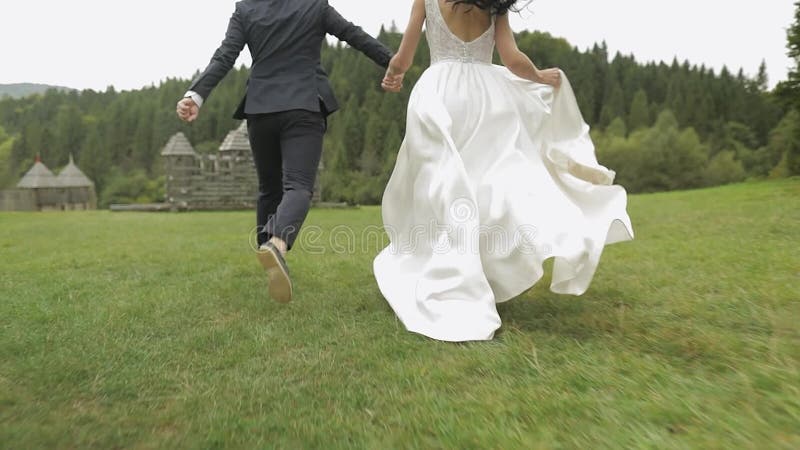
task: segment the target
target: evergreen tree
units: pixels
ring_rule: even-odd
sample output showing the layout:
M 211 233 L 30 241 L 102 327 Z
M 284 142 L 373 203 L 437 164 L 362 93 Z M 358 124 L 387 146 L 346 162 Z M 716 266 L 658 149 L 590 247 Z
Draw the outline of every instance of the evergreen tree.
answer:
M 767 92 L 769 88 L 769 82 L 767 70 L 766 61 L 763 59 L 759 67 L 758 72 L 754 81 L 754 87 L 757 91 L 762 92 Z
M 628 125 L 631 131 L 635 131 L 639 129 L 644 128 L 650 125 L 650 113 L 647 95 L 643 89 L 639 89 L 635 95 L 630 110 L 628 121 Z
M 791 104 L 796 108 L 800 109 L 800 1 L 795 1 L 795 6 L 794 21 L 787 31 L 787 42 L 788 56 L 793 60 L 794 65 L 790 72 L 785 90 L 789 99 Z
M 619 84 L 615 81 L 612 85 L 607 96 L 604 101 L 600 116 L 600 126 L 606 127 L 616 118 L 625 116 L 624 94 Z
M 87 120 L 87 138 L 83 149 L 76 163 L 89 178 L 95 182 L 97 192 L 102 192 L 108 175 L 112 167 L 111 156 L 102 138 L 103 132 L 100 122 L 92 117 Z
M 356 97 L 352 96 L 346 104 L 342 127 L 343 132 L 341 145 L 343 150 L 342 155 L 344 158 L 343 167 L 349 170 L 357 170 L 358 161 L 364 147 L 364 120 L 362 120 L 362 114 L 358 105 Z
M 382 165 L 382 158 L 385 148 L 385 133 L 386 129 L 382 115 L 378 114 L 371 114 L 366 123 L 366 129 L 364 135 L 364 146 L 359 165 L 360 170 L 370 175 L 376 175 L 380 172 Z
M 674 118 L 678 121 L 678 117 L 684 113 L 686 109 L 686 105 L 685 96 L 686 90 L 678 76 L 675 76 L 669 83 L 664 104 L 664 110 L 669 110 L 673 118 Z M 676 62 L 673 62 L 673 66 L 675 66 Z
M 400 128 L 397 121 L 393 121 L 390 125 L 386 137 L 386 146 L 387 150 L 384 155 L 384 159 L 382 169 L 382 171 L 384 182 L 388 182 L 388 179 L 395 166 L 397 155 L 401 147 L 403 138 L 400 131 Z
M 52 167 L 65 164 L 70 154 L 79 155 L 84 137 L 83 122 L 81 113 L 74 104 L 68 103 L 60 106 L 56 117 L 56 125 L 53 144 L 48 150 L 50 151 L 48 164 Z
M 13 139 L 5 131 L 1 126 L 0 129 L 0 190 L 10 186 L 13 179 L 8 163 L 10 159 L 11 152 L 13 145 Z
M 794 21 L 787 33 L 789 50 L 788 55 L 794 60 L 794 67 L 790 72 L 788 81 L 790 96 L 790 100 L 796 111 L 800 111 L 800 0 L 795 3 L 795 12 Z M 795 147 L 786 152 L 786 166 L 789 174 L 800 174 L 800 148 Z M 796 127 L 795 134 L 796 141 L 800 141 L 800 127 Z
M 785 155 L 796 154 L 800 153 L 800 111 L 791 109 L 774 130 L 770 134 L 769 144 L 766 147 L 766 169 L 772 169 L 778 164 Z

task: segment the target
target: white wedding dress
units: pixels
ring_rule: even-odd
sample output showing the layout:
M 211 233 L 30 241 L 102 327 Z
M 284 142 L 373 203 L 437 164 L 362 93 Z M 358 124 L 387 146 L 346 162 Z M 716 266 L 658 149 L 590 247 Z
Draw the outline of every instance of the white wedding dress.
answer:
M 494 47 L 494 24 L 479 38 L 467 44 L 452 33 L 445 22 L 437 0 L 426 0 L 426 32 L 433 61 L 414 87 L 408 105 L 406 135 L 382 200 L 382 217 L 391 243 L 374 258 L 373 270 L 380 290 L 407 329 L 443 341 L 491 340 L 501 323 L 495 304 L 512 299 L 532 287 L 543 275 L 543 260 L 554 256 L 551 290 L 555 293 L 581 295 L 588 289 L 605 245 L 633 239 L 633 228 L 626 210 L 627 194 L 623 187 L 612 184 L 616 173 L 598 164 L 590 136 L 566 76 L 559 89 L 521 79 L 504 67 L 491 64 Z

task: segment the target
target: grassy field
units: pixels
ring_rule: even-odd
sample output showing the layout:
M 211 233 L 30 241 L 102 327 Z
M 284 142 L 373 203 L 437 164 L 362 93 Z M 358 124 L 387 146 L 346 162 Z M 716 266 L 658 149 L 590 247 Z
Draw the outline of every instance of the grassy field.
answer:
M 354 253 L 311 254 L 300 247 L 289 257 L 297 291 L 294 303 L 280 306 L 266 298 L 266 279 L 247 242 L 253 219 L 250 213 L 147 214 L 98 212 L 80 213 L 0 213 L 0 448 L 36 448 L 498 448 L 800 448 L 800 178 L 695 191 L 631 196 L 629 210 L 637 235 L 636 241 L 607 247 L 590 291 L 580 298 L 549 293 L 549 275 L 525 295 L 499 307 L 504 326 L 492 343 L 443 344 L 406 332 L 382 298 L 370 271 L 378 242 Z M 357 210 L 313 210 L 308 223 L 329 232 L 342 223 L 357 230 L 380 224 L 380 209 L 368 206 Z

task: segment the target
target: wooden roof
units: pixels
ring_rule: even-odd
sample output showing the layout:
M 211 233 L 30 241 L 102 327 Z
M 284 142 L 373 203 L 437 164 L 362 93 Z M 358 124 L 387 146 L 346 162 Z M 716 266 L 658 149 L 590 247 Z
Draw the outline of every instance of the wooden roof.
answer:
M 183 133 L 179 132 L 172 136 L 160 154 L 163 156 L 195 156 L 196 152 L 189 141 Z
M 243 121 L 241 125 L 235 130 L 228 133 L 220 148 L 220 152 L 235 151 L 243 151 L 250 152 L 251 149 L 246 121 Z
M 90 187 L 95 184 L 75 165 L 72 154 L 70 156 L 69 163 L 59 174 L 57 178 L 57 184 L 61 187 Z
M 17 185 L 18 188 L 26 188 L 30 189 L 41 188 L 48 188 L 57 187 L 56 177 L 38 158 L 32 168 L 24 175 Z

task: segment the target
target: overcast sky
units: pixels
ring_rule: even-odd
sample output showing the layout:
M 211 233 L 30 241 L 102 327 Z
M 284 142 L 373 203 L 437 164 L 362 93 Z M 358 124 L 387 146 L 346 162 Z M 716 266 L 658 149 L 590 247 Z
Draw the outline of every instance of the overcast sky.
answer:
M 167 77 L 188 77 L 205 66 L 222 38 L 235 2 L 231 0 L 150 0 L 122 1 L 96 0 L 1 0 L 0 7 L 0 83 L 34 82 L 100 90 L 111 84 L 120 89 L 133 89 L 156 83 Z M 673 56 L 719 69 L 725 64 L 735 73 L 741 66 L 747 74 L 755 73 L 762 58 L 767 61 L 771 86 L 785 78 L 791 62 L 786 55 L 786 31 L 792 20 L 794 0 L 764 0 L 760 2 L 739 0 L 535 0 L 527 11 L 511 17 L 513 28 L 545 31 L 568 40 L 582 49 L 605 39 L 612 52 L 632 53 L 640 60 L 672 61 Z M 343 15 L 373 34 L 393 19 L 402 30 L 407 23 L 411 0 L 329 0 Z M 249 56 L 245 50 L 239 62 L 249 63 Z

